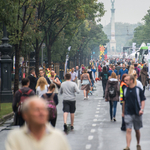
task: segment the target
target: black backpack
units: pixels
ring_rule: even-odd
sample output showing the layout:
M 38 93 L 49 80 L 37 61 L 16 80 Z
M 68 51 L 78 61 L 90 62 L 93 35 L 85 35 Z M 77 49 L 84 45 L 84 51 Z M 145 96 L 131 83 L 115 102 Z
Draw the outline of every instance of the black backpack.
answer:
M 114 98 L 116 95 L 116 88 L 111 85 L 108 90 L 108 93 L 110 98 Z

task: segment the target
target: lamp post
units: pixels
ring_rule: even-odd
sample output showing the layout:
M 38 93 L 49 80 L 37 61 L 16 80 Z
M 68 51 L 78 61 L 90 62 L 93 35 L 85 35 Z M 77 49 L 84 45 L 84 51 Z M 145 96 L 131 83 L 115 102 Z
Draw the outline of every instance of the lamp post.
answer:
M 31 70 L 34 69 L 35 69 L 35 51 L 32 51 L 30 54 L 30 67 L 29 74 Z
M 12 46 L 8 44 L 8 41 L 6 27 L 3 23 L 3 32 L 2 45 L 0 45 L 0 51 L 2 55 L 1 60 L 0 58 L 1 68 L 1 88 L 0 95 L 1 103 L 5 103 L 12 102 L 13 98 L 13 96 L 11 86 L 11 77 L 12 61 L 11 57 L 12 51 L 11 52 Z

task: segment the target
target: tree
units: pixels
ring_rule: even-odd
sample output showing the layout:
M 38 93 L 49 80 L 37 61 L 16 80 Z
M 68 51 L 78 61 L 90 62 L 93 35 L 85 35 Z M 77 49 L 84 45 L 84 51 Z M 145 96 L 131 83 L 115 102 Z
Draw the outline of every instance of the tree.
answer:
M 144 24 L 139 26 L 136 28 L 135 27 L 134 34 L 134 39 L 133 37 L 132 42 L 136 42 L 139 47 L 143 42 L 146 43 L 150 43 L 150 35 L 149 37 L 150 33 L 150 8 L 147 12 L 147 13 L 142 20 L 144 21 Z

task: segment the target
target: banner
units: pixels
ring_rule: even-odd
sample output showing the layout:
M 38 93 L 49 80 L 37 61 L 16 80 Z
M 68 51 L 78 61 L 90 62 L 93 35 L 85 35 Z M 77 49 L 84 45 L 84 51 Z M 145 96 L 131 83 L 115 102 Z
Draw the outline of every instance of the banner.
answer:
M 148 73 L 150 79 L 150 43 L 147 43 L 148 49 Z
M 132 49 L 133 49 L 132 53 L 134 53 L 136 50 L 136 43 L 132 43 Z
M 102 45 L 99 46 L 100 52 L 100 60 L 102 60 L 103 61 L 107 59 L 107 48 L 106 48 Z

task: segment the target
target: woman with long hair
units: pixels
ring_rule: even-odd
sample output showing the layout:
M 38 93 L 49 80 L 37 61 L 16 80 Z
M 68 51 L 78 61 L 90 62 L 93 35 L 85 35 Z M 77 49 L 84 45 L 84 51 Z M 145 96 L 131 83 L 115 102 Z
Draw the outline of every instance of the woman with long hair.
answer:
M 133 75 L 133 71 L 136 69 L 134 69 L 134 65 L 130 65 L 129 72 L 127 73 L 131 75 L 132 73 Z
M 81 77 L 81 90 L 85 91 L 84 92 L 84 99 L 88 99 L 89 98 L 88 95 L 90 88 L 90 83 L 92 87 L 92 85 L 91 80 L 89 74 L 88 74 L 86 69 L 85 68 Z
M 119 96 L 120 92 L 119 83 L 117 79 L 116 73 L 112 72 L 111 76 L 107 83 L 105 93 L 105 101 L 109 101 L 110 107 L 110 117 L 111 121 L 116 121 L 116 117 L 117 103 L 119 100 Z
M 141 82 L 138 80 L 137 81 L 138 76 L 136 71 L 135 69 L 131 75 L 133 75 L 135 79 L 135 85 L 143 90 L 143 86 Z
M 125 81 L 124 80 L 127 75 L 128 74 L 123 74 L 122 78 L 120 82 L 120 101 L 121 105 L 123 105 L 124 95 L 123 97 L 124 93 L 124 89 L 127 87 L 129 86 L 125 83 Z M 122 131 L 126 131 L 125 120 L 124 122 L 124 117 L 122 117 L 122 124 L 121 129 Z
M 140 73 L 141 81 L 141 82 L 143 86 L 143 91 L 145 94 L 145 86 L 147 86 L 147 78 L 148 80 L 147 68 L 148 67 L 144 66 L 141 71 Z
M 48 92 L 42 95 L 42 98 L 46 99 L 48 104 L 49 116 L 48 120 L 51 124 L 54 128 L 55 127 L 57 118 L 57 111 L 56 107 L 58 104 L 58 97 L 56 93 L 54 93 L 55 89 L 55 85 L 53 84 L 51 84 L 48 88 Z
M 38 95 L 40 97 L 48 91 L 48 84 L 45 78 L 44 77 L 40 77 L 37 82 L 36 89 L 36 95 Z

